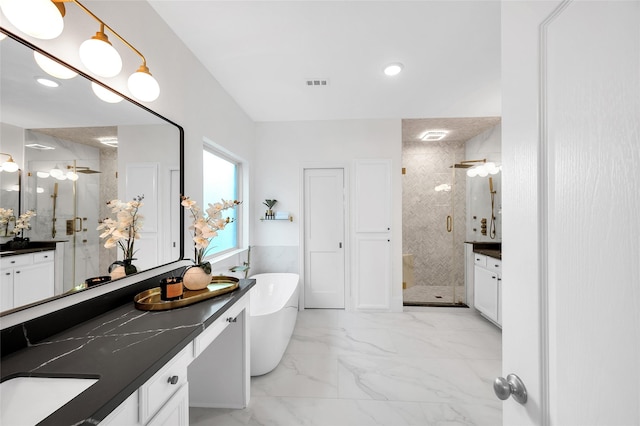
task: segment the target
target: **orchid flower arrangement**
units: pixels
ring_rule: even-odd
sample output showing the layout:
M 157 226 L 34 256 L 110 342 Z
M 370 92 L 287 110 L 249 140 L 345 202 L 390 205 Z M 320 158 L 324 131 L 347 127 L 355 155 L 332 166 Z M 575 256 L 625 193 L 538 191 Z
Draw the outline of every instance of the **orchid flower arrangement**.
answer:
M 104 244 L 104 248 L 110 248 L 118 246 L 122 249 L 124 259 L 133 259 L 134 253 L 134 246 L 135 240 L 140 238 L 140 232 L 142 228 L 143 220 L 143 216 L 139 214 L 139 210 L 143 203 L 144 195 L 135 197 L 132 201 L 127 202 L 123 202 L 118 199 L 107 202 L 107 205 L 115 215 L 115 219 L 109 218 L 105 218 L 97 228 L 97 230 L 104 230 L 99 238 L 108 238 Z
M 189 226 L 194 244 L 194 263 L 204 269 L 206 273 L 211 274 L 211 266 L 209 262 L 205 262 L 204 259 L 209 247 L 211 240 L 217 236 L 219 231 L 223 230 L 227 224 L 231 223 L 235 220 L 229 217 L 223 218 L 222 211 L 235 207 L 242 202 L 235 200 L 231 201 L 223 200 L 214 204 L 209 203 L 207 208 L 204 213 L 197 205 L 195 201 L 186 196 L 181 196 L 181 205 L 190 211 L 192 219 L 192 225 Z
M 30 229 L 30 219 L 36 215 L 35 211 L 29 210 L 22 214 L 16 219 L 13 215 L 13 210 L 9 209 L 3 209 L 0 213 L 0 224 L 5 225 L 5 227 L 8 227 L 8 223 L 15 220 L 14 228 L 12 229 L 11 234 L 15 235 L 15 239 L 19 239 L 23 237 L 24 231 Z
M 14 214 L 13 209 L 0 208 L 0 236 L 7 236 L 9 233 L 8 227 L 10 222 L 15 222 L 15 218 Z

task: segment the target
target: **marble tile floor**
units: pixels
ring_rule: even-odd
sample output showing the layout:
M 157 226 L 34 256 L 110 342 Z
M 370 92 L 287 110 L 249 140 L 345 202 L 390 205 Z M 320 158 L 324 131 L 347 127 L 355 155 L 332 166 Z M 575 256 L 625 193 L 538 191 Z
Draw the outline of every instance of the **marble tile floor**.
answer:
M 306 310 L 299 313 L 294 333 L 281 363 L 273 372 L 251 379 L 251 400 L 249 406 L 243 410 L 190 408 L 190 424 L 200 426 L 272 425 L 277 426 L 309 425 L 314 426 L 422 425 L 502 425 L 502 404 L 493 393 L 492 380 L 501 374 L 501 331 L 469 308 L 405 307 L 402 313 L 354 313 L 337 310 Z
M 464 286 L 442 286 L 420 285 L 415 285 L 403 290 L 403 303 L 431 303 L 440 304 L 445 303 L 452 304 L 454 300 L 454 289 L 455 291 L 455 301 L 464 303 L 465 299 L 465 290 Z

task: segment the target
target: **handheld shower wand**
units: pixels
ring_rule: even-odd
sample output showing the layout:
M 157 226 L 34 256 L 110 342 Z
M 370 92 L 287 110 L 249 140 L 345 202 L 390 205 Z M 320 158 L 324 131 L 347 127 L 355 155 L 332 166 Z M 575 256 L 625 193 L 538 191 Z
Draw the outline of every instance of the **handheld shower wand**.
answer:
M 495 215 L 494 213 L 495 209 L 495 194 L 498 192 L 494 190 L 492 177 L 489 177 L 489 185 L 491 200 L 491 216 L 489 230 L 489 237 L 494 240 L 496 236 L 496 232 Z

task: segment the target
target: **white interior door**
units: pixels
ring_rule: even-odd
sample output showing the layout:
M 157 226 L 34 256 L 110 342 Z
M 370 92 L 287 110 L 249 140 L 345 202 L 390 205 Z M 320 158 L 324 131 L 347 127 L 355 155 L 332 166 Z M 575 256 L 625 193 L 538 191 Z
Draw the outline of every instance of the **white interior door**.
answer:
M 566 1 L 554 9 L 544 2 L 503 2 L 503 127 L 505 179 L 504 222 L 503 374 L 517 373 L 528 388 L 530 400 L 523 406 L 510 399 L 504 403 L 504 425 L 625 425 L 640 424 L 640 285 L 640 222 L 637 217 L 640 204 L 640 1 Z
M 344 238 L 344 169 L 304 169 L 304 241 L 305 245 L 304 286 L 304 302 L 305 308 L 332 308 L 345 309 L 345 261 Z

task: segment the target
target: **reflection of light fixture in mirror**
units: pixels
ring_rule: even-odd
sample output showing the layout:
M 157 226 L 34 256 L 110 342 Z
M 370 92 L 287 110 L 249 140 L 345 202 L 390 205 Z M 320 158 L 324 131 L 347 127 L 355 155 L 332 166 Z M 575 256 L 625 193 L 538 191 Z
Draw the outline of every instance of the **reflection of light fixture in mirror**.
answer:
M 471 168 L 467 171 L 467 176 L 472 177 L 478 176 L 483 177 L 490 175 L 496 175 L 502 170 L 502 166 L 498 166 L 493 162 L 485 162 L 482 164 L 478 165 Z
M 122 60 L 119 54 L 109 41 L 107 36 L 104 32 L 104 24 L 101 22 L 99 31 L 92 37 L 83 42 L 79 49 L 79 53 L 81 61 L 89 70 L 97 75 L 104 77 L 113 77 L 121 71 L 122 67 Z
M 7 191 L 12 192 L 19 192 L 20 190 L 20 186 L 18 185 L 11 185 L 7 190 Z
M 0 41 L 4 40 L 6 37 L 6 35 L 5 34 L 0 32 Z
M 39 193 L 44 193 L 44 188 L 42 187 L 37 187 L 36 192 Z
M 47 178 L 51 175 L 47 172 L 38 171 L 37 174 L 36 172 L 37 177 L 42 178 Z
M 76 72 L 58 62 L 53 60 L 37 51 L 33 51 L 34 58 L 39 67 L 48 74 L 54 77 L 62 79 L 69 79 L 73 78 L 78 75 Z
M 442 130 L 429 130 L 431 131 L 427 131 L 419 138 L 423 141 L 437 141 L 443 139 L 448 133 L 448 131 Z
M 124 98 L 118 95 L 114 92 L 92 81 L 91 86 L 94 93 L 98 98 L 108 103 L 117 103 L 123 100 Z
M 64 175 L 64 172 L 60 169 L 56 167 L 52 168 L 49 173 L 51 177 L 55 178 L 59 178 L 59 177 Z
M 46 78 L 40 77 L 36 77 L 36 81 L 40 84 L 46 87 L 52 88 L 56 88 L 60 86 L 60 84 L 52 80 Z
M 147 66 L 143 63 L 138 70 L 129 77 L 128 82 L 128 88 L 135 97 L 146 102 L 151 102 L 158 98 L 160 91 L 159 85 L 155 78 L 151 75 Z
M 391 63 L 384 68 L 384 74 L 388 76 L 394 76 L 399 74 L 403 69 L 403 64 L 399 63 Z
M 1 166 L 2 167 L 2 171 L 4 171 L 12 173 L 18 171 L 19 167 L 17 163 L 16 163 L 11 155 L 6 153 L 0 153 L 0 155 L 5 155 L 9 157 L 7 161 L 3 162 Z
M 66 178 L 72 181 L 77 181 L 79 177 L 80 176 L 76 173 L 72 171 L 70 171 L 65 174 Z
M 60 35 L 64 27 L 64 6 L 55 4 L 49 0 L 0 0 L 0 8 L 8 20 L 20 31 L 33 37 L 40 39 L 53 39 Z

